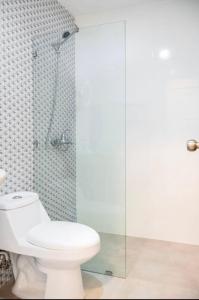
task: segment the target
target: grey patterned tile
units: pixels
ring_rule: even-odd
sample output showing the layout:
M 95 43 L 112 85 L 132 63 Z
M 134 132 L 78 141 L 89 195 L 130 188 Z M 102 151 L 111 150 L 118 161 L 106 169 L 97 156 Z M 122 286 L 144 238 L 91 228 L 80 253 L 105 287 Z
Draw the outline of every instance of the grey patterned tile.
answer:
M 0 75 L 0 166 L 4 168 L 8 175 L 6 183 L 0 192 L 7 193 L 20 190 L 35 190 L 39 192 L 40 196 L 50 215 L 54 219 L 64 219 L 75 220 L 76 216 L 75 193 L 75 94 L 74 39 L 66 45 L 60 59 L 60 77 L 58 101 L 52 135 L 59 134 L 64 130 L 69 129 L 70 137 L 74 143 L 67 153 L 56 153 L 52 151 L 46 151 L 43 146 L 34 153 L 33 148 L 33 140 L 36 134 L 42 145 L 48 125 L 52 102 L 52 89 L 54 77 L 55 55 L 49 45 L 33 64 L 32 50 L 33 44 L 32 40 L 36 36 L 41 38 L 44 46 L 52 40 L 59 39 L 63 31 L 71 29 L 74 25 L 74 18 L 55 0 L 0 0 L 0 7 L 1 36 L 0 61 L 1 68 Z M 0 286 L 11 277 L 12 271 L 0 272 Z M 35 93 L 32 85 L 35 78 Z M 32 77 L 35 73 L 36 78 Z

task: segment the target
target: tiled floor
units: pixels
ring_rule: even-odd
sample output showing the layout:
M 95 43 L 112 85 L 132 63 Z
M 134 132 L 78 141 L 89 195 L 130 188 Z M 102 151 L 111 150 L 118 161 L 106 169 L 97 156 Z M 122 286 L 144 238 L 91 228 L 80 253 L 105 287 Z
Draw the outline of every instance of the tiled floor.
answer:
M 199 247 L 186 245 L 149 240 L 132 238 L 128 238 L 127 243 L 127 259 L 128 275 L 126 280 L 99 275 L 89 274 L 84 274 L 84 279 L 86 290 L 86 298 L 89 299 L 169 299 L 199 299 Z
M 127 279 L 123 279 L 88 273 L 83 273 L 84 284 L 86 292 L 86 299 L 199 299 L 199 247 L 164 242 L 149 240 L 132 238 L 128 238 L 127 249 L 127 258 L 128 274 Z M 9 299 L 13 298 L 8 293 L 10 290 L 10 286 L 6 289 L 0 291 L 0 297 Z
M 100 233 L 101 245 L 101 250 L 99 254 L 92 260 L 83 266 L 83 269 L 87 271 L 94 271 L 101 274 L 105 274 L 108 272 L 112 272 L 112 274 L 116 277 L 120 277 L 124 278 L 126 274 L 126 237 L 121 235 L 117 235 L 102 233 Z

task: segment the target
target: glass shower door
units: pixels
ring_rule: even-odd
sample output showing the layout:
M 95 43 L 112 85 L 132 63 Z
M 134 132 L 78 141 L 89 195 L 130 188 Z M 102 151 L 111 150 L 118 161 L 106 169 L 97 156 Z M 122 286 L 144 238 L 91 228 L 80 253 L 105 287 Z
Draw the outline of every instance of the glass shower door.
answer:
M 77 37 L 76 48 L 77 90 L 77 126 L 76 131 L 77 153 L 77 218 L 78 222 L 88 225 L 96 230 L 100 234 L 102 245 L 102 249 L 98 256 L 82 267 L 86 270 L 121 277 L 125 277 L 126 269 L 126 217 L 125 210 L 126 206 L 125 191 L 125 73 L 125 23 L 119 22 L 120 23 L 107 24 L 94 27 L 81 28 Z

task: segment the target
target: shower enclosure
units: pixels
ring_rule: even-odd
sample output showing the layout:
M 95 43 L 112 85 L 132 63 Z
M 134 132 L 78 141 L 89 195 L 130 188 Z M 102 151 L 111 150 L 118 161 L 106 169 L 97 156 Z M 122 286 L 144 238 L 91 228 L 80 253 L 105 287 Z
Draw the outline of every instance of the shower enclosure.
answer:
M 77 41 L 76 45 L 77 109 L 76 117 L 77 121 L 77 149 L 77 218 L 78 222 L 89 225 L 100 233 L 102 245 L 102 249 L 99 255 L 85 266 L 85 270 L 89 270 L 121 277 L 125 277 L 126 240 L 125 191 L 125 107 L 125 22 L 106 24 L 98 26 L 82 28 L 77 36 Z
M 81 268 L 85 270 L 114 276 L 125 277 L 126 271 L 126 221 L 125 180 L 125 23 L 121 22 L 94 27 L 79 29 L 73 24 L 61 32 L 34 37 L 33 42 L 34 121 L 34 188 L 39 195 L 50 216 L 54 220 L 75 221 L 88 225 L 100 233 L 102 244 L 102 249 L 98 256 Z
M 34 112 L 33 116 L 34 128 L 34 189 L 39 195 L 51 218 L 55 220 L 65 220 L 76 221 L 76 163 L 75 159 L 76 155 L 75 142 L 75 44 L 74 35 L 66 41 L 62 38 L 65 31 L 73 32 L 77 28 L 72 27 L 60 33 L 53 33 L 43 36 L 35 37 L 33 41 L 33 70 L 34 92 Z

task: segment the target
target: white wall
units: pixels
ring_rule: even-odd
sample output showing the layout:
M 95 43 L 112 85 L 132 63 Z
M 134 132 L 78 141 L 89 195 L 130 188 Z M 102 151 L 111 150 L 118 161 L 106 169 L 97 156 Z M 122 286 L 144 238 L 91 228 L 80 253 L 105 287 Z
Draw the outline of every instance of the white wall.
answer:
M 148 1 L 144 4 L 136 5 L 128 9 L 117 11 L 109 11 L 100 14 L 78 16 L 77 21 L 79 28 L 123 20 L 127 20 L 127 169 L 127 235 L 195 244 L 199 244 L 199 153 L 187 153 L 185 146 L 186 140 L 190 138 L 199 139 L 199 39 L 199 0 L 160 0 L 158 1 Z

